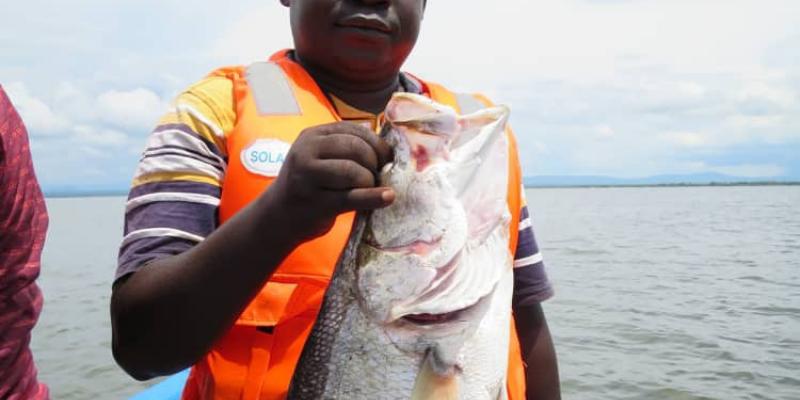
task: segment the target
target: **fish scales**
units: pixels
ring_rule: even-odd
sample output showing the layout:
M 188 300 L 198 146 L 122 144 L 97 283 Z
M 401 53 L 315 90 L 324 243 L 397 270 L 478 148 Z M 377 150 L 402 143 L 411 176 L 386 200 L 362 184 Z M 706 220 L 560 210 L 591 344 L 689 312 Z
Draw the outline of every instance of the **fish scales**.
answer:
M 355 255 L 366 224 L 367 215 L 359 214 L 353 224 L 353 229 L 345 249 L 341 255 L 330 284 L 326 292 L 321 309 L 312 331 L 305 345 L 297 367 L 294 373 L 289 399 L 300 400 L 322 399 L 323 395 L 330 373 L 330 362 L 334 343 L 349 309 L 355 300 L 347 275 L 352 275 L 356 259 Z
M 380 173 L 381 184 L 394 188 L 397 200 L 388 208 L 359 213 L 324 298 L 320 313 L 301 354 L 288 394 L 289 400 L 324 399 L 504 399 L 513 282 L 512 259 L 508 246 L 510 216 L 506 202 L 508 178 L 508 144 L 505 129 L 509 109 L 502 107 L 489 108 L 463 117 L 450 108 L 414 94 L 395 94 L 385 110 L 387 122 L 380 135 L 394 148 L 395 157 Z

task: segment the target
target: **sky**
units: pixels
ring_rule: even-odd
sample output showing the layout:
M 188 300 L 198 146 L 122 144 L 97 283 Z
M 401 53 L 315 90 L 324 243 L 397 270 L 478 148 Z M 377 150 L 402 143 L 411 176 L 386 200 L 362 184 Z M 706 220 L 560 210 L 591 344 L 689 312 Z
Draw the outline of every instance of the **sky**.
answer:
M 754 179 L 800 179 L 800 2 L 771 0 L 505 0 L 499 3 L 474 0 L 430 0 L 427 8 L 420 39 L 404 69 L 458 91 L 483 92 L 496 102 L 510 105 L 525 175 L 602 175 L 627 178 L 672 174 L 719 173 Z M 263 60 L 274 51 L 292 46 L 287 10 L 276 0 L 240 0 L 223 9 L 217 1 L 154 0 L 124 0 L 18 1 L 4 0 L 0 19 L 0 80 L 28 126 L 37 174 L 45 189 L 59 187 L 128 187 L 149 131 L 179 92 L 217 67 Z

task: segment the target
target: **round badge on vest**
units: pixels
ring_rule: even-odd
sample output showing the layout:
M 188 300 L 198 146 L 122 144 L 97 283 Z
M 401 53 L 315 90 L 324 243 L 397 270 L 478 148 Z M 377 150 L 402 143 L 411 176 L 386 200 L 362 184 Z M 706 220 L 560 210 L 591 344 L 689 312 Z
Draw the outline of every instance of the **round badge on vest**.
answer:
M 275 139 L 258 139 L 245 148 L 241 153 L 241 161 L 245 168 L 252 173 L 268 177 L 276 177 L 280 171 L 291 146 L 289 143 Z

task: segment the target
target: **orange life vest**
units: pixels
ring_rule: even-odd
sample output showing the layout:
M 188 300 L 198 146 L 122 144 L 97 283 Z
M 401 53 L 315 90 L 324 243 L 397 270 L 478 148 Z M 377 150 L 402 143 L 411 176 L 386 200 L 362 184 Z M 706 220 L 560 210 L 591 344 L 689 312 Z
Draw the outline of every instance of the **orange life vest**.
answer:
M 207 399 L 244 400 L 285 398 L 296 364 L 319 311 L 325 291 L 338 258 L 348 239 L 354 216 L 353 212 L 340 215 L 332 228 L 327 234 L 298 246 L 282 263 L 261 290 L 242 313 L 234 325 L 192 369 L 182 396 L 186 400 Z M 269 187 L 282 160 L 269 150 L 280 149 L 284 152 L 305 128 L 341 120 L 331 103 L 308 73 L 288 57 L 288 51 L 284 50 L 272 56 L 268 62 L 259 62 L 246 67 L 223 68 L 211 74 L 232 80 L 237 119 L 234 129 L 226 136 L 228 163 L 223 185 L 219 216 L 222 224 Z M 509 209 L 512 213 L 510 251 L 515 252 L 518 233 L 521 181 L 516 145 L 509 130 L 511 162 L 508 196 Z M 455 94 L 436 84 L 423 82 L 424 92 L 435 100 L 465 112 L 481 108 L 490 103 L 481 96 Z M 524 400 L 525 378 L 517 337 L 512 318 L 508 380 L 509 395 L 512 400 Z

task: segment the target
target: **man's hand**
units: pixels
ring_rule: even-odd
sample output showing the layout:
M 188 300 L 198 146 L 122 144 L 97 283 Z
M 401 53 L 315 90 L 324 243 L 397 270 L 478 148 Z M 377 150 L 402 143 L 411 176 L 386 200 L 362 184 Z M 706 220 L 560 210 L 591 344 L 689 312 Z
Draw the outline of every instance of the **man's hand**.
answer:
M 395 194 L 390 188 L 376 187 L 378 173 L 383 165 L 390 161 L 392 154 L 391 148 L 372 131 L 362 126 L 345 122 L 338 122 L 309 128 L 303 131 L 292 146 L 278 177 L 269 190 L 279 209 L 285 210 L 287 217 L 291 218 L 299 240 L 306 240 L 322 235 L 331 228 L 337 215 L 345 211 L 374 209 L 388 206 L 394 200 Z

